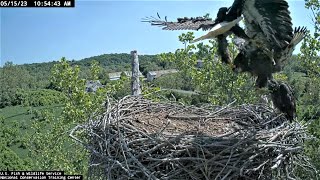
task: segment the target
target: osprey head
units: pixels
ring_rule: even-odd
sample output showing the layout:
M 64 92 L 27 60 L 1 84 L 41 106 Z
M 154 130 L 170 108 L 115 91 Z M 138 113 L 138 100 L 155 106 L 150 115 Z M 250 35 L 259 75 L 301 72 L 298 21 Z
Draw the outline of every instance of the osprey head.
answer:
M 268 90 L 272 92 L 279 90 L 279 83 L 273 79 L 269 80 L 268 81 Z
M 250 71 L 249 62 L 249 57 L 246 56 L 245 53 L 246 52 L 240 51 L 236 57 L 233 62 L 233 71 L 237 73 L 243 72 L 247 72 Z
M 215 18 L 215 22 L 219 23 L 225 20 L 228 10 L 228 8 L 226 7 L 221 7 L 218 12 L 217 15 L 216 20 Z

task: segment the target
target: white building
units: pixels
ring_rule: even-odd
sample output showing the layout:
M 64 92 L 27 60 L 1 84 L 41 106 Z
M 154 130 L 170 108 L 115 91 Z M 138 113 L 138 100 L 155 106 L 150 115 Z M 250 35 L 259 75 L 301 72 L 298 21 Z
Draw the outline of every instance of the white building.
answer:
M 132 72 L 130 71 L 123 71 L 123 72 L 119 72 L 109 73 L 108 76 L 109 74 L 109 78 L 111 81 L 115 80 L 119 80 L 121 76 L 122 73 L 124 73 L 127 77 L 131 77 L 132 76 Z M 139 73 L 139 77 L 143 77 L 143 75 L 140 71 Z
M 147 73 L 147 81 L 149 81 L 149 82 L 154 80 L 156 77 L 157 73 L 155 71 L 151 71 Z
M 179 71 L 175 69 L 169 69 L 167 70 L 151 71 L 150 70 L 147 74 L 147 81 L 152 81 L 157 78 L 163 75 L 168 74 L 176 73 Z

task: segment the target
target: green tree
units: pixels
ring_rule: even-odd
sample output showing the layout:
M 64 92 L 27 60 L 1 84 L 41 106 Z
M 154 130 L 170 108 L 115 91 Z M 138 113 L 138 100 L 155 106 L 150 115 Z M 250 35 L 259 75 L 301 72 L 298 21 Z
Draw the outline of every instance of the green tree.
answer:
M 105 108 L 104 103 L 107 97 L 115 94 L 118 90 L 122 88 L 123 82 L 121 81 L 99 88 L 95 93 L 87 93 L 85 90 L 86 79 L 80 78 L 80 69 L 78 65 L 71 66 L 65 58 L 62 58 L 60 62 L 53 67 L 52 72 L 52 84 L 59 89 L 68 100 L 63 103 L 64 109 L 62 115 L 56 119 L 49 111 L 41 112 L 41 122 L 36 117 L 32 126 L 33 132 L 28 137 L 30 153 L 30 157 L 32 158 L 34 163 L 33 170 L 62 170 L 69 174 L 79 174 L 86 175 L 88 168 L 88 161 L 89 155 L 85 148 L 72 140 L 69 136 L 70 130 L 77 125 L 87 122 L 89 118 L 100 112 Z M 95 80 L 97 79 L 101 69 L 97 63 L 93 62 L 89 76 L 90 80 Z
M 317 0 L 305 0 L 306 8 L 310 9 L 313 13 L 313 17 L 314 33 L 312 34 L 309 32 L 304 40 L 300 50 L 302 52 L 298 55 L 298 59 L 301 63 L 301 67 L 306 74 L 306 76 L 304 79 L 304 89 L 301 91 L 298 103 L 298 116 L 300 120 L 309 122 L 309 132 L 316 138 L 306 143 L 306 148 L 308 156 L 309 155 L 319 171 L 320 171 L 320 158 L 319 160 L 320 152 L 320 90 L 320 60 L 319 56 L 320 52 L 320 2 Z M 309 177 L 308 173 L 301 173 L 302 178 L 315 178 L 313 177 Z
M 13 146 L 22 142 L 21 137 L 19 133 L 18 123 L 16 122 L 5 122 L 4 118 L 0 116 L 0 171 L 4 171 L 8 169 L 11 170 L 23 170 L 27 169 L 31 166 L 32 162 L 28 159 L 23 159 L 18 156 L 11 148 Z
M 17 91 L 17 89 L 28 89 L 32 88 L 34 84 L 34 80 L 26 69 L 20 66 L 15 65 L 11 62 L 6 62 L 3 67 L 3 68 L 0 69 L 0 85 L 1 83 L 0 90 L 0 108 L 2 108 L 8 106 L 12 106 L 17 105 L 16 98 L 15 100 L 15 95 Z
M 193 33 L 189 32 L 180 36 L 179 35 L 179 40 L 185 45 L 185 49 L 179 49 L 174 53 L 160 54 L 160 60 L 165 61 L 174 62 L 184 76 L 189 79 L 193 86 L 202 93 L 207 95 L 207 99 L 214 104 L 221 105 L 230 103 L 235 100 L 239 104 L 243 103 L 254 102 L 256 101 L 256 97 L 252 79 L 246 74 L 240 74 L 236 75 L 229 66 L 222 64 L 217 53 L 217 43 L 213 40 L 209 40 L 209 44 L 200 43 L 196 45 L 188 43 L 194 38 Z M 230 44 L 229 49 L 233 57 L 236 52 L 234 44 Z M 198 60 L 202 60 L 203 64 L 203 68 L 197 68 L 196 65 Z

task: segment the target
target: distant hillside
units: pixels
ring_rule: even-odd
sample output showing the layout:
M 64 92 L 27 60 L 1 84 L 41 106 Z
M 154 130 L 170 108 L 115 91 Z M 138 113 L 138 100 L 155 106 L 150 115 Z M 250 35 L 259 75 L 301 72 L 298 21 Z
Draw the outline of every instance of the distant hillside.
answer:
M 126 53 L 119 54 L 105 54 L 91 57 L 76 61 L 74 60 L 70 61 L 71 65 L 79 65 L 81 69 L 81 76 L 86 77 L 89 71 L 90 65 L 94 60 L 99 62 L 100 66 L 104 69 L 102 73 L 107 73 L 131 70 L 131 55 Z M 36 86 L 31 88 L 43 88 L 49 85 L 49 81 L 51 72 L 51 67 L 59 61 L 54 61 L 52 62 L 36 63 L 19 65 L 15 66 L 18 68 L 28 72 L 28 76 L 32 76 L 33 85 Z M 168 63 L 160 62 L 156 55 L 139 55 L 140 71 L 145 75 L 148 71 L 157 70 L 168 69 L 172 68 L 172 65 Z
M 12 83 L 11 87 L 36 89 L 49 87 L 50 81 L 51 69 L 55 63 L 56 64 L 58 61 L 40 63 L 36 63 L 19 65 L 15 65 L 16 73 L 12 73 L 12 72 L 7 75 L 10 80 L 10 85 L 12 82 L 16 82 L 17 86 L 13 85 Z M 90 64 L 91 64 L 93 60 L 98 61 L 101 67 L 103 68 L 101 73 L 105 75 L 106 74 L 114 72 L 131 71 L 131 55 L 126 53 L 121 53 L 119 54 L 105 54 L 82 59 L 83 60 L 72 60 L 69 62 L 73 65 L 79 65 L 81 69 L 81 75 L 84 79 L 88 76 Z M 148 71 L 154 71 L 159 70 L 177 68 L 172 64 L 174 63 L 162 62 L 159 60 L 157 55 L 139 55 L 140 66 L 140 70 L 145 76 Z M 294 55 L 289 63 L 284 70 L 300 72 L 306 73 L 300 68 L 300 63 L 297 59 L 297 55 Z M 4 68 L 0 68 L 1 72 Z

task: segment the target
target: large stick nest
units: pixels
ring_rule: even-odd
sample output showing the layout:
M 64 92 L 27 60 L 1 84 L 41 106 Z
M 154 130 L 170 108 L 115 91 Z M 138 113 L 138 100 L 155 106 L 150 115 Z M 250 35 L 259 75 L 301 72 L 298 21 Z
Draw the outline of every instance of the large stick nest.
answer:
M 257 179 L 294 178 L 294 169 L 299 166 L 312 172 L 312 167 L 301 153 L 303 149 L 303 142 L 306 138 L 305 127 L 298 123 L 288 123 L 284 116 L 278 114 L 272 109 L 265 105 L 250 105 L 198 108 L 196 107 L 152 102 L 141 97 L 134 97 L 130 96 L 124 98 L 114 105 L 108 108 L 104 114 L 91 119 L 85 125 L 79 125 L 72 130 L 71 137 L 84 145 L 90 152 L 89 178 L 95 179 L 98 177 L 109 180 L 116 179 L 208 179 Z

